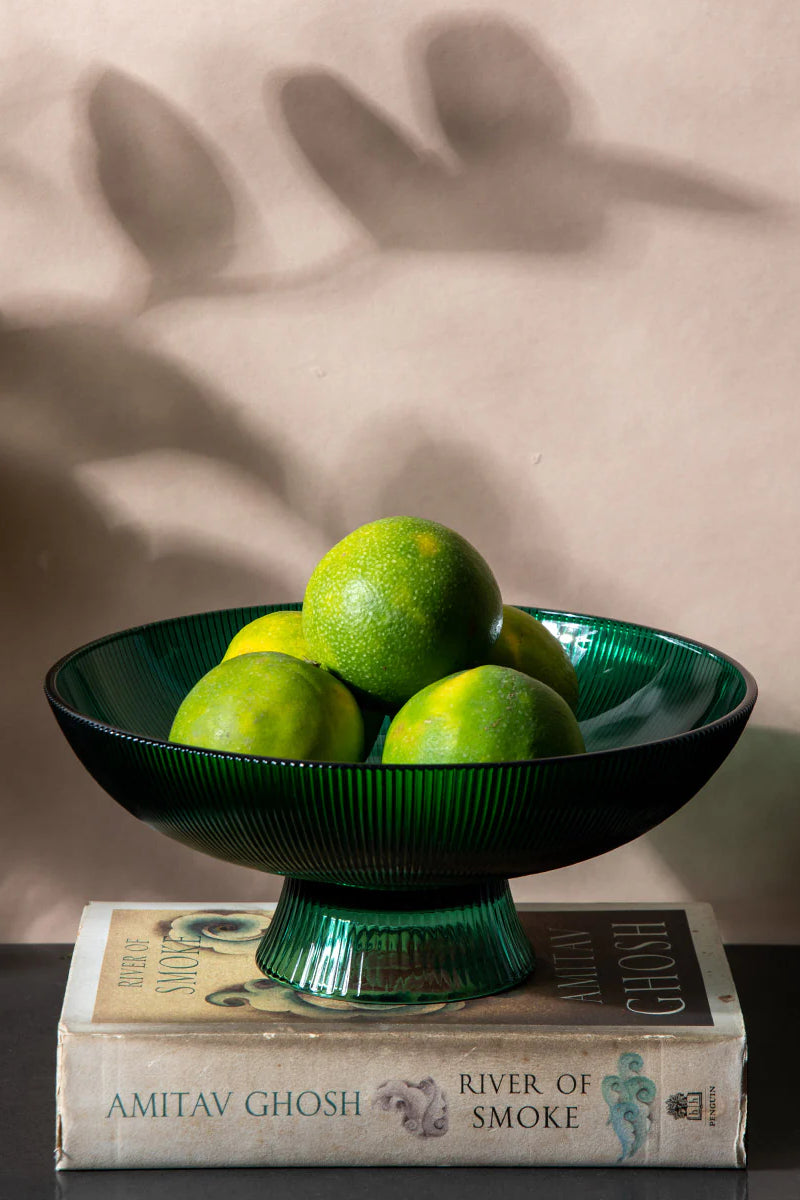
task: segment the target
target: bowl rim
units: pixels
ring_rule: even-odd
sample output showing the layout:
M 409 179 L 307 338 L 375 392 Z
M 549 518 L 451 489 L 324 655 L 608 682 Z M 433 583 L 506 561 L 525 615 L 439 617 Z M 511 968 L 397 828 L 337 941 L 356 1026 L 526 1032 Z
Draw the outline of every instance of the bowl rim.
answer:
M 126 730 L 87 716 L 71 705 L 60 695 L 57 685 L 58 673 L 72 660 L 122 637 L 131 637 L 152 627 L 250 609 L 265 609 L 269 612 L 284 610 L 301 610 L 302 602 L 232 606 L 172 616 L 114 631 L 76 647 L 59 658 L 47 671 L 44 682 L 45 695 L 52 708 L 61 711 L 83 725 L 127 741 L 166 748 L 177 753 L 280 766 L 331 770 L 342 769 L 370 772 L 420 772 L 485 771 L 494 768 L 541 768 L 555 763 L 599 761 L 614 755 L 640 752 L 646 747 L 664 747 L 674 744 L 691 742 L 740 721 L 746 723 L 758 697 L 758 686 L 752 673 L 734 658 L 707 643 L 662 629 L 612 617 L 539 607 L 535 605 L 512 605 L 523 609 L 532 609 L 543 619 L 556 619 L 564 623 L 575 622 L 611 623 L 623 629 L 640 631 L 683 646 L 721 661 L 739 673 L 745 685 L 745 694 L 734 708 L 707 724 L 673 735 L 627 746 L 612 747 L 576 754 L 523 759 L 441 764 L 399 764 L 279 758 L 203 748 Z

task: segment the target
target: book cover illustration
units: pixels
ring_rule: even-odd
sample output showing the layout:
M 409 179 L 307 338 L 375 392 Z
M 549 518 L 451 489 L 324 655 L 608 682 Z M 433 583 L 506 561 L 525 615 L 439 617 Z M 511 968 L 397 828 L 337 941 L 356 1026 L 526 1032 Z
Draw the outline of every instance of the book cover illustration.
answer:
M 113 908 L 92 1017 L 95 1022 L 169 1022 L 224 1021 L 232 1009 L 237 1021 L 263 1020 L 282 1013 L 308 1020 L 380 1020 L 437 1016 L 437 1022 L 524 1025 L 710 1026 L 714 1023 L 686 913 L 683 909 L 645 910 L 575 910 L 521 911 L 520 918 L 538 956 L 532 980 L 510 991 L 474 1000 L 428 1004 L 377 1005 L 311 996 L 257 975 L 254 954 L 273 914 L 267 908 L 226 911 L 221 906 L 217 912 Z
M 734 1165 L 742 1163 L 744 1026 L 717 933 L 707 906 L 521 907 L 520 917 L 537 953 L 536 973 L 526 984 L 493 996 L 449 1003 L 380 1005 L 311 996 L 258 975 L 253 956 L 275 906 L 134 906 L 90 905 L 79 939 L 61 1024 L 59 1166 L 281 1164 L 568 1163 Z

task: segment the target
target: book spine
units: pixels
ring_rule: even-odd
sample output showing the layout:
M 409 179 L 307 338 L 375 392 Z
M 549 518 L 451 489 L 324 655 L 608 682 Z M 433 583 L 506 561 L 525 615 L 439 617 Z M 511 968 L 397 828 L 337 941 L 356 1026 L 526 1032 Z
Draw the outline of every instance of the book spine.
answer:
M 562 1032 L 393 1030 L 365 1039 L 355 1031 L 330 1033 L 316 1032 L 60 1032 L 58 1086 L 58 1169 L 162 1167 L 282 1166 L 555 1165 L 743 1167 L 745 1039 L 710 1033 Z

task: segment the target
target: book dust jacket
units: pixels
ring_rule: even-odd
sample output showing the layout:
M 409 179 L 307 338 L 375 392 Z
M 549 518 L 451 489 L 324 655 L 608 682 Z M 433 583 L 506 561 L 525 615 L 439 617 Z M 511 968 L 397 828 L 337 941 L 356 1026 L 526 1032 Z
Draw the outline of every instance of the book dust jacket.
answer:
M 735 990 L 711 911 L 706 905 L 520 905 L 520 917 L 537 954 L 536 972 L 527 983 L 498 995 L 453 1003 L 372 1005 L 309 996 L 259 975 L 253 956 L 275 905 L 93 903 L 86 908 L 75 950 L 59 1031 L 57 1168 L 326 1165 L 496 1165 L 743 1166 L 745 1035 Z

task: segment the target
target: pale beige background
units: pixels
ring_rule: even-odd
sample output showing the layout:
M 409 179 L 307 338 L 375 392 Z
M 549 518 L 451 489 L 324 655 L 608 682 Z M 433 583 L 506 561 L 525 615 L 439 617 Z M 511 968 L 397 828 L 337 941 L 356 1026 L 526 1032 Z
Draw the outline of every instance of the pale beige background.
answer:
M 59 734 L 40 692 L 48 663 L 75 644 L 135 622 L 227 604 L 299 599 L 316 557 L 353 526 L 384 513 L 419 512 L 456 526 L 491 560 L 507 599 L 612 615 L 685 632 L 729 651 L 754 671 L 762 691 L 754 720 L 735 754 L 699 797 L 654 833 L 596 861 L 514 884 L 518 899 L 710 899 L 731 939 L 794 941 L 800 937 L 798 452 L 800 115 L 800 8 L 787 0 L 700 5 L 694 0 L 510 0 L 497 4 L 304 0 L 196 0 L 190 5 L 151 0 L 5 0 L 0 103 L 0 333 L 3 640 L 0 909 L 3 939 L 71 940 L 85 899 L 274 898 L 281 881 L 203 858 L 148 830 L 115 805 L 84 773 Z

